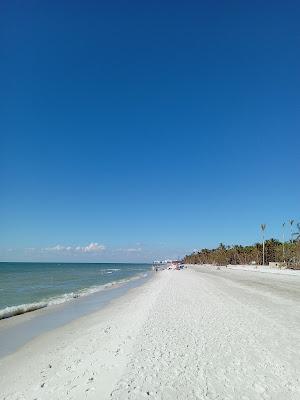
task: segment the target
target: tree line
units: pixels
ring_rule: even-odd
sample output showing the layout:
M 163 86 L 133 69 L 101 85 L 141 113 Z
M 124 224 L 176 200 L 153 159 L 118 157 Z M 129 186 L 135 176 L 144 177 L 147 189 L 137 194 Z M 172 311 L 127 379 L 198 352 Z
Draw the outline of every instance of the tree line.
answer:
M 252 245 L 244 246 L 239 245 L 227 246 L 221 243 L 218 247 L 213 249 L 202 249 L 184 257 L 183 262 L 187 264 L 203 264 L 226 265 L 249 264 L 254 263 L 258 265 L 262 264 L 263 256 L 263 245 L 260 243 L 256 243 Z M 265 264 L 272 262 L 280 262 L 285 263 L 292 268 L 300 268 L 300 241 L 296 241 L 282 242 L 273 238 L 265 241 Z

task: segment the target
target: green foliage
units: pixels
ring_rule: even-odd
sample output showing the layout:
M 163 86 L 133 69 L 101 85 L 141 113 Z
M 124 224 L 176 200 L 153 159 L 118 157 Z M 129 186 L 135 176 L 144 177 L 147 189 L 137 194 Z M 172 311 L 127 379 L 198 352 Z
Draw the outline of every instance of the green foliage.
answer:
M 184 263 L 191 264 L 203 264 L 226 265 L 230 264 L 234 265 L 241 264 L 249 264 L 251 263 L 262 264 L 262 243 L 257 243 L 247 246 L 236 245 L 230 246 L 225 246 L 222 242 L 218 247 L 214 249 L 203 249 L 186 256 L 183 261 Z M 297 241 L 284 242 L 284 254 L 285 260 L 283 260 L 283 243 L 276 239 L 273 238 L 265 241 L 265 263 L 274 262 L 281 262 L 285 261 L 290 265 L 298 264 L 300 260 L 300 245 Z

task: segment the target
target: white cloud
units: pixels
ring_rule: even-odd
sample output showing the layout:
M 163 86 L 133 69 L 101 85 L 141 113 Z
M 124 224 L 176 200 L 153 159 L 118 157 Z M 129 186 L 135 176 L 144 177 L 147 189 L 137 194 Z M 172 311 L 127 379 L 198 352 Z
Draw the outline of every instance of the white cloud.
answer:
M 142 248 L 140 247 L 136 248 L 121 248 L 117 249 L 117 251 L 122 252 L 134 253 L 141 252 L 142 250 Z
M 52 247 L 48 247 L 41 250 L 52 252 L 52 251 L 57 252 L 55 251 L 59 252 L 62 251 L 66 251 L 66 247 L 64 246 L 62 246 L 58 244 L 58 245 Z
M 140 252 L 143 250 L 140 248 L 127 248 L 126 251 L 129 252 Z
M 107 248 L 102 244 L 100 244 L 96 242 L 91 242 L 91 243 L 85 246 L 65 246 L 58 244 L 55 246 L 42 249 L 43 251 L 50 252 L 63 252 L 82 253 L 92 253 L 92 252 L 96 253 L 104 251 Z
M 86 246 L 81 248 L 81 251 L 86 253 L 87 252 L 100 252 L 106 249 L 107 248 L 103 245 L 96 242 L 91 242 L 90 244 Z
M 25 252 L 31 253 L 35 252 L 36 248 L 32 247 L 28 247 L 30 248 L 25 248 Z

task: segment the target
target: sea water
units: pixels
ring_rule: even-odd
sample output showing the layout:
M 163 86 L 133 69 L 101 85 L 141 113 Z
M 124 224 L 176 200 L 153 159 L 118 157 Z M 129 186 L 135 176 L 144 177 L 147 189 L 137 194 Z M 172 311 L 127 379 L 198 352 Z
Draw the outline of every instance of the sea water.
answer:
M 150 264 L 106 263 L 22 263 L 2 262 L 0 265 L 0 319 L 9 317 L 54 304 L 59 304 L 73 299 L 91 294 L 124 283 L 144 277 L 150 269 Z

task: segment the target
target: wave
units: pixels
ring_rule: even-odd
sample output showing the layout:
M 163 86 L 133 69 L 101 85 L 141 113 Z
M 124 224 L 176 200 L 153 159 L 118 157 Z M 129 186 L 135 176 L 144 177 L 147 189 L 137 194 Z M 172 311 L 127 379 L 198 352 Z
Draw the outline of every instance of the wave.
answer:
M 47 307 L 48 304 L 44 302 L 40 302 L 38 303 L 22 304 L 22 305 L 7 307 L 1 310 L 0 311 L 0 320 L 6 318 L 7 318 L 18 315 L 37 310 L 43 308 Z
M 116 268 L 107 268 L 109 269 L 104 269 L 100 271 L 99 272 L 100 276 L 101 275 L 111 274 L 119 271 L 122 269 Z
M 61 304 L 75 299 L 93 294 L 113 287 L 122 285 L 131 281 L 147 277 L 148 273 L 143 273 L 145 274 L 140 274 L 127 279 L 123 279 L 111 282 L 105 284 L 82 289 L 77 292 L 73 292 L 65 293 L 59 296 L 55 297 L 39 302 L 6 307 L 6 308 L 0 310 L 0 320 L 8 318 L 29 312 L 35 311 L 39 309 L 44 308 L 49 306 Z

